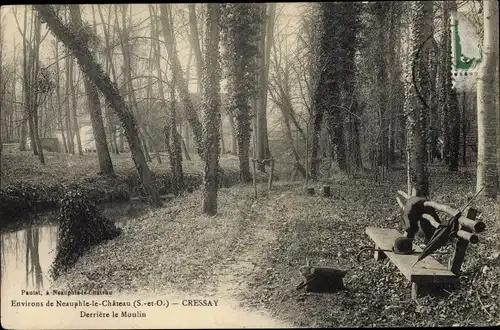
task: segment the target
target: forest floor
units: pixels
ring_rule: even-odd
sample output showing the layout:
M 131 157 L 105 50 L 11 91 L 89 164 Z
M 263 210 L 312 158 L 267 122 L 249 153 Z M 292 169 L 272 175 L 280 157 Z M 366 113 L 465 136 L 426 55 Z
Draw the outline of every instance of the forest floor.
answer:
M 106 182 L 107 178 L 99 175 L 98 174 L 99 167 L 97 158 L 95 153 L 84 153 L 82 156 L 63 153 L 49 152 L 45 151 L 44 156 L 47 165 L 41 165 L 37 156 L 33 155 L 32 151 L 27 151 L 21 152 L 13 147 L 6 148 L 5 145 L 1 157 L 0 167 L 1 181 L 1 186 L 6 186 L 17 183 L 21 181 L 33 184 L 41 183 L 46 185 L 64 182 L 69 182 L 80 181 L 86 179 L 92 179 Z M 122 153 L 118 155 L 111 154 L 114 169 L 117 176 L 122 176 L 136 171 L 130 153 Z M 167 154 L 161 153 L 162 164 L 158 163 L 157 159 L 151 155 L 153 160 L 147 164 L 153 172 L 170 172 Z M 189 161 L 183 158 L 183 169 L 185 173 L 200 173 L 203 167 L 200 160 L 196 155 L 192 155 L 193 159 Z M 221 158 L 221 165 L 225 168 L 238 169 L 238 158 L 230 155 L 223 155 Z
M 342 327 L 401 326 L 459 326 L 500 324 L 500 227 L 495 221 L 494 201 L 480 197 L 471 204 L 481 211 L 488 230 L 480 234 L 480 243 L 469 247 L 463 266 L 458 288 L 447 297 L 422 297 L 417 302 L 410 299 L 410 284 L 392 263 L 377 263 L 370 259 L 358 264 L 355 259 L 359 249 L 373 244 L 365 234 L 366 226 L 400 228 L 400 211 L 395 200 L 397 189 L 405 190 L 405 172 L 392 173 L 386 182 L 375 182 L 370 178 L 355 178 L 338 175 L 331 179 L 332 197 L 307 196 L 301 184 L 277 183 L 270 192 L 264 185 L 258 185 L 259 197 L 254 201 L 252 186 L 242 185 L 219 189 L 218 215 L 214 217 L 201 215 L 201 194 L 199 190 L 173 200 L 161 208 L 144 213 L 127 223 L 121 236 L 91 249 L 73 268 L 55 283 L 60 288 L 83 289 L 105 289 L 126 293 L 147 292 L 153 294 L 176 292 L 232 301 L 241 309 L 271 314 L 274 321 L 263 322 L 256 326 Z M 431 199 L 459 208 L 474 194 L 473 167 L 461 169 L 458 173 L 449 173 L 441 167 L 431 167 Z M 345 278 L 346 290 L 333 294 L 308 294 L 294 289 L 301 280 L 299 268 L 308 257 L 313 265 L 328 266 L 349 270 Z M 445 256 L 438 254 L 437 259 L 445 262 Z

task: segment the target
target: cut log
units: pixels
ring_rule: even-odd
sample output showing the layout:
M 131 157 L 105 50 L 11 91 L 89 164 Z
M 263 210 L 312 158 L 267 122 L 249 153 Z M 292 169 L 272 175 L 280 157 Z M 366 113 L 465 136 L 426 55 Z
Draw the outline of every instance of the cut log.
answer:
M 477 233 L 483 232 L 484 231 L 486 226 L 484 222 L 470 219 L 466 217 L 460 217 L 458 221 L 459 221 L 460 224 L 468 229 Z
M 469 243 L 473 244 L 477 244 L 479 240 L 478 236 L 474 234 L 463 230 L 459 230 L 457 233 L 457 236 L 465 240 L 469 241 Z
M 438 228 L 440 225 L 440 224 L 432 215 L 424 213 L 423 215 L 422 213 L 422 218 L 423 218 L 429 221 L 429 222 L 434 228 Z
M 458 210 L 443 204 L 438 203 L 431 201 L 426 201 L 425 203 L 424 201 L 424 206 L 432 207 L 437 210 L 440 211 L 444 212 L 452 216 L 454 216 L 459 212 Z

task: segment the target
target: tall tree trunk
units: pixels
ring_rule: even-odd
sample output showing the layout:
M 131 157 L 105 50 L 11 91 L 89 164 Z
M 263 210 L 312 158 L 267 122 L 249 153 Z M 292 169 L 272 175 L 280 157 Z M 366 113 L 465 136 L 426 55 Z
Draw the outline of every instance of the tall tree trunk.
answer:
M 41 21 L 33 14 L 33 23 L 35 32 L 33 49 L 29 52 L 33 55 L 30 56 L 31 61 L 29 65 L 29 70 L 31 77 L 29 80 L 30 84 L 29 107 L 29 121 L 32 138 L 32 146 L 37 146 L 33 149 L 38 156 L 41 164 L 45 164 L 43 151 L 39 136 L 39 116 L 38 116 L 40 104 L 41 93 L 39 83 L 39 55 L 41 32 Z
M 237 139 L 235 125 L 233 117 L 228 112 L 227 116 L 230 124 L 231 134 L 231 152 L 234 156 L 235 155 L 238 153 L 237 148 Z
M 90 81 L 87 77 L 84 77 L 85 90 L 88 98 L 88 104 L 91 121 L 98 159 L 100 171 L 101 174 L 106 175 L 114 175 L 114 171 L 107 143 L 102 116 L 99 97 L 97 89 Z M 69 5 L 70 11 L 72 19 L 72 23 L 83 30 L 83 23 L 81 17 L 79 5 Z M 90 47 L 87 42 L 87 47 Z
M 224 127 L 222 118 L 222 114 L 220 117 L 221 118 L 220 123 L 220 134 L 221 138 L 220 139 L 221 149 L 221 153 L 222 155 L 225 154 L 226 151 L 225 150 L 224 131 Z
M 197 80 L 198 92 L 200 92 L 202 87 L 202 75 L 203 59 L 201 50 L 200 45 L 200 40 L 197 23 L 196 12 L 196 4 L 192 3 L 187 5 L 189 14 L 190 34 L 190 38 L 191 46 L 195 56 L 196 66 Z
M 117 127 L 116 118 L 111 111 L 109 105 L 106 106 L 106 112 L 107 118 L 111 133 L 111 143 L 116 154 L 119 154 L 120 152 L 124 152 L 124 143 L 120 128 Z M 112 80 L 116 85 L 117 81 L 117 76 L 116 74 L 112 56 L 112 49 L 110 43 L 110 29 L 107 24 L 103 24 L 103 28 L 104 38 L 106 49 L 106 62 L 108 65 L 106 72 L 108 76 L 110 71 Z M 101 8 L 101 6 L 97 6 L 101 22 L 105 22 L 105 20 Z M 108 13 L 107 21 L 111 21 L 111 8 Z M 117 134 L 120 134 L 120 145 L 118 145 Z M 94 8 L 92 4 L 92 9 Z
M 271 3 L 267 4 L 263 2 L 262 7 L 262 22 L 260 48 L 260 55 L 259 98 L 256 120 L 257 121 L 256 144 L 257 149 L 256 152 L 257 158 L 261 161 L 270 157 L 267 127 L 267 99 L 268 83 L 270 56 L 273 38 L 276 3 Z M 265 163 L 259 163 L 259 169 L 263 171 L 265 170 Z M 267 8 L 267 18 L 266 15 L 266 6 Z
M 102 68 L 96 61 L 93 54 L 79 43 L 78 36 L 73 30 L 63 24 L 52 7 L 48 5 L 34 5 L 41 18 L 48 26 L 51 32 L 55 34 L 56 38 L 67 46 L 76 58 L 81 69 L 104 95 L 121 121 L 123 126 L 136 168 L 151 205 L 158 206 L 162 204 L 157 190 L 154 184 L 152 176 L 141 149 L 138 134 L 136 121 L 120 95 L 116 85 L 112 83 L 108 76 L 104 74 Z
M 244 182 L 248 182 L 252 180 L 249 160 L 251 133 L 251 118 L 250 113 L 251 107 L 250 102 L 254 100 L 256 92 L 254 89 L 257 83 L 258 69 L 257 62 L 258 37 L 260 14 L 259 5 L 255 4 L 226 4 L 224 11 L 224 45 L 225 50 L 224 57 L 228 73 L 228 112 L 235 117 L 237 137 L 240 174 L 240 180 Z
M 467 148 L 467 100 L 467 93 L 462 91 L 461 117 L 461 121 L 462 139 L 462 165 L 465 166 L 467 165 L 467 158 L 466 154 Z
M 497 157 L 496 134 L 498 123 L 497 112 L 495 108 L 496 104 L 496 90 L 499 86 L 495 84 L 495 70 L 497 69 L 498 55 L 498 41 L 495 39 L 499 32 L 498 25 L 498 2 L 493 0 L 483 0 L 483 20 L 484 24 L 483 47 L 483 52 L 484 56 L 477 82 L 477 109 L 478 145 L 477 166 L 476 189 L 478 191 L 483 188 L 482 194 L 488 197 L 496 197 L 498 188 Z
M 120 27 L 118 19 L 118 6 L 115 6 L 115 27 L 117 30 L 121 42 L 121 46 L 124 62 L 122 69 L 124 84 L 129 105 L 132 111 L 132 113 L 135 117 L 139 127 L 139 136 L 141 141 L 141 145 L 147 162 L 151 162 L 152 160 L 149 154 L 146 142 L 146 138 L 148 134 L 146 128 L 143 123 L 142 116 L 140 115 L 134 90 L 132 80 L 132 66 L 128 38 L 126 14 L 128 4 L 121 4 L 122 18 L 122 27 Z
M 204 151 L 204 194 L 202 208 L 202 212 L 214 216 L 217 212 L 217 197 L 219 178 L 219 164 L 220 148 L 219 144 L 220 140 L 220 133 L 219 131 L 221 119 L 220 114 L 220 74 L 219 56 L 220 22 L 220 5 L 215 3 L 207 4 L 205 47 L 207 53 L 203 74 L 203 97 L 204 119 L 204 142 L 205 146 Z
M 460 142 L 460 112 L 458 106 L 458 97 L 455 89 L 452 85 L 451 69 L 450 67 L 452 54 L 451 53 L 451 47 L 447 49 L 448 58 L 447 61 L 447 88 L 444 92 L 447 94 L 448 118 L 449 122 L 445 124 L 449 125 L 448 132 L 449 130 L 448 146 L 448 171 L 458 171 L 459 150 Z M 457 14 L 457 6 L 456 1 L 449 1 L 448 4 L 453 17 L 455 18 Z M 451 33 L 448 29 L 447 34 Z M 454 24 L 457 22 L 454 18 Z
M 319 143 L 324 113 L 321 104 L 323 98 L 320 89 L 316 89 L 313 101 L 312 110 L 312 128 L 311 132 L 308 137 L 309 143 L 310 164 L 309 168 L 310 174 L 310 178 L 313 180 L 317 180 L 319 175 L 319 166 L 320 162 L 319 149 Z
M 107 126 L 109 138 L 109 145 L 110 149 L 109 152 L 119 154 L 116 137 L 116 126 L 115 119 L 109 107 L 110 106 L 105 105 L 104 110 Z M 110 60 L 110 56 L 109 55 L 110 51 L 108 47 L 109 43 L 109 39 L 107 41 L 108 29 L 107 25 L 103 25 L 103 29 L 105 32 L 105 42 L 106 46 L 105 59 L 106 74 L 110 76 L 110 69 L 113 64 Z M 96 35 L 98 35 L 96 13 L 94 5 L 91 5 L 93 20 L 93 30 Z
M 69 85 L 70 83 L 70 88 L 72 104 L 71 108 L 71 117 L 73 121 L 72 124 L 73 131 L 76 137 L 77 146 L 78 154 L 83 155 L 80 132 L 80 128 L 78 122 L 77 113 L 77 109 L 78 105 L 76 95 L 75 83 L 73 71 L 74 67 L 74 61 L 71 59 L 69 68 L 70 70 L 69 76 L 70 78 Z
M 197 150 L 198 155 L 202 158 L 203 157 L 202 138 L 202 126 L 189 92 L 188 83 L 185 79 L 182 67 L 179 60 L 176 48 L 174 35 L 171 26 L 170 11 L 166 4 L 160 4 L 160 19 L 163 30 L 168 55 L 171 62 L 171 66 L 179 93 L 184 106 L 184 114 L 192 129 Z
M 28 133 L 27 128 L 28 117 L 29 117 L 28 111 L 29 107 L 28 106 L 26 94 L 28 93 L 27 88 L 29 87 L 28 82 L 27 60 L 28 52 L 28 40 L 24 37 L 23 40 L 23 83 L 22 96 L 24 101 L 23 104 L 23 113 L 21 125 L 21 134 L 19 146 L 19 151 L 26 151 L 27 137 Z M 23 30 L 22 32 L 23 36 L 27 35 L 27 25 L 28 19 L 27 15 L 29 10 L 28 11 L 28 6 L 24 5 L 24 15 Z
M 439 103 L 441 122 L 441 130 L 443 142 L 443 153 L 445 164 L 449 164 L 450 145 L 451 127 L 450 122 L 454 119 L 451 119 L 450 106 L 450 101 L 452 85 L 452 54 L 451 31 L 450 21 L 453 17 L 453 24 L 455 24 L 455 20 L 456 10 L 451 17 L 451 2 L 447 1 L 443 1 L 443 21 L 441 47 L 441 59 L 440 78 L 439 80 L 441 85 L 439 99 Z
M 413 5 L 412 26 L 413 30 L 411 42 L 412 48 L 412 57 L 415 61 L 414 74 L 414 84 L 418 88 L 421 95 L 428 95 L 429 82 L 430 78 L 427 66 L 428 62 L 427 53 L 424 48 L 426 39 L 434 31 L 429 31 L 432 25 L 433 9 L 433 1 L 417 1 L 412 3 Z M 414 113 L 413 148 L 411 154 L 412 159 L 411 164 L 411 182 L 419 197 L 425 197 L 429 196 L 429 183 L 427 163 L 427 132 L 428 116 L 429 112 L 421 100 L 413 99 L 414 105 Z
M 75 154 L 74 150 L 75 150 L 74 146 L 73 131 L 71 123 L 71 90 L 70 85 L 72 80 L 70 75 L 71 71 L 70 66 L 71 68 L 71 59 L 69 55 L 69 51 L 66 51 L 66 58 L 65 65 L 66 75 L 65 84 L 66 102 L 65 113 L 66 111 L 65 120 L 66 127 L 68 134 L 67 133 L 68 139 L 69 151 L 71 154 Z
M 170 162 L 173 181 L 173 189 L 176 194 L 180 192 L 184 187 L 184 176 L 182 164 L 182 152 L 181 139 L 180 135 L 177 130 L 176 117 L 176 108 L 177 106 L 175 94 L 175 81 L 172 81 L 171 85 L 169 89 L 170 93 L 170 104 L 168 125 L 167 125 L 169 132 L 168 136 L 170 141 L 168 141 L 169 147 Z

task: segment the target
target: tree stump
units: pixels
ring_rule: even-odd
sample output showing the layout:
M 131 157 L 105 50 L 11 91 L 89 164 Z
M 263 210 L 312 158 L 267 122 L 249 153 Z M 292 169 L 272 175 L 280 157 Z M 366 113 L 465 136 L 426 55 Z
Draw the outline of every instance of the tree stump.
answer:
M 307 189 L 307 194 L 310 195 L 314 195 L 315 193 L 314 188 L 310 187 L 308 188 Z
M 324 186 L 323 187 L 323 196 L 326 197 L 330 197 L 331 195 L 331 190 L 330 186 L 326 185 Z

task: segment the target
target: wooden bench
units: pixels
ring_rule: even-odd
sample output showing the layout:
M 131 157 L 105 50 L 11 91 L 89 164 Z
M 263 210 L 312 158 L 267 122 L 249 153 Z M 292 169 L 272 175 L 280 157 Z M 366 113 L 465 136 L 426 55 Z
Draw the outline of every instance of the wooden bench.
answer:
M 425 258 L 412 267 L 415 262 L 422 251 L 420 247 L 413 244 L 413 248 L 415 251 L 411 254 L 402 255 L 391 252 L 387 252 L 375 251 L 375 260 L 383 259 L 386 255 L 401 272 L 412 284 L 411 295 L 412 299 L 416 299 L 422 291 L 432 292 L 435 288 L 445 284 L 454 284 L 457 280 L 457 276 L 436 260 L 431 255 Z M 397 230 L 384 228 L 366 227 L 366 234 L 374 241 L 376 249 L 391 250 L 396 239 L 404 235 Z

